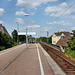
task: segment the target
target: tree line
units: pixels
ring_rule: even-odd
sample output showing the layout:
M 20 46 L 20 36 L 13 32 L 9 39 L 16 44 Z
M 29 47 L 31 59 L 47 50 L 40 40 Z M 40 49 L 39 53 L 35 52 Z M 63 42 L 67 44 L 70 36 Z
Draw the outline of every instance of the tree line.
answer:
M 12 32 L 12 36 L 5 34 L 7 33 L 2 33 L 0 30 L 0 51 L 14 46 L 18 45 L 19 41 L 22 42 L 26 42 L 26 36 L 25 35 L 21 36 L 22 35 L 19 36 L 17 32 L 17 30 L 15 30 Z
M 68 45 L 65 50 L 65 54 L 75 59 L 75 30 L 72 30 L 73 34 L 72 32 L 73 37 L 72 35 L 71 38 L 67 43 Z
M 0 51 L 11 47 L 15 44 L 14 43 L 12 37 L 9 35 L 8 35 L 5 33 L 0 32 Z
M 18 35 L 17 30 L 15 30 L 12 32 L 12 36 L 6 34 L 1 32 L 0 30 L 0 51 L 14 46 L 18 45 L 19 42 L 26 42 L 26 35 Z M 71 31 L 74 33 L 72 33 L 73 37 L 72 35 L 71 38 L 67 43 L 68 45 L 65 50 L 65 54 L 70 56 L 71 57 L 75 58 L 75 30 Z M 38 42 L 46 42 L 47 44 L 47 40 L 48 38 L 48 43 L 52 43 L 52 36 L 48 37 L 49 38 L 45 37 L 41 37 L 37 38 L 36 42 L 37 41 Z
M 45 37 L 41 37 L 37 38 L 37 42 L 41 42 L 52 43 L 52 36 L 48 37 L 49 38 Z M 47 40 L 48 40 L 48 41 L 47 42 Z

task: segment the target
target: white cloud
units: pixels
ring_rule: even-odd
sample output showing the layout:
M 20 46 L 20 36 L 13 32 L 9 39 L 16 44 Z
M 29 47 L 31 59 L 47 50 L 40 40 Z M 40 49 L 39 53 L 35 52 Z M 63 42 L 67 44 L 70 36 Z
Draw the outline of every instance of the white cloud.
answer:
M 15 22 L 19 22 L 20 24 L 24 24 L 24 20 L 20 18 L 16 18 Z
M 5 12 L 3 8 L 0 8 L 0 15 L 1 17 L 4 13 Z
M 66 2 L 64 2 L 59 5 L 57 6 L 50 6 L 46 7 L 45 11 L 46 15 L 49 15 L 53 17 L 57 17 L 61 15 L 62 12 L 64 12 L 64 9 L 65 11 L 68 5 Z M 64 14 L 66 15 L 71 14 L 71 10 L 67 10 Z
M 69 5 L 65 2 L 61 3 L 59 6 L 61 7 L 65 7 Z
M 10 1 L 12 0 L 7 0 Z
M 25 9 L 23 8 L 19 9 L 22 11 Z
M 63 21 L 56 22 L 58 21 L 52 21 L 54 22 L 49 22 L 46 24 L 53 24 L 51 25 L 56 24 L 67 26 L 72 25 L 72 23 Z
M 47 22 L 47 24 L 53 24 L 51 25 L 56 24 L 58 23 L 55 21 L 51 22 Z
M 59 29 L 59 31 L 65 31 L 65 29 Z
M 51 27 L 45 27 L 44 26 L 43 31 L 48 31 L 53 28 Z
M 31 25 L 26 27 L 30 28 L 39 28 L 41 26 L 39 25 Z
M 75 19 L 75 15 L 68 15 L 67 18 L 70 19 Z
M 52 28 L 53 30 L 53 28 L 49 26 L 50 27 L 46 26 L 48 27 L 45 27 L 35 30 L 36 31 L 38 36 L 47 36 L 47 31 L 50 31 Z
M 32 19 L 31 23 L 35 23 L 34 19 L 33 21 Z
M 75 27 L 70 28 L 73 30 L 75 30 Z
M 30 15 L 34 15 L 34 13 L 30 13 Z
M 24 16 L 26 13 L 23 12 L 25 11 L 16 11 L 16 15 L 19 15 L 17 16 L 22 15 Z M 34 13 L 30 13 L 29 15 L 34 15 Z
M 4 23 L 2 22 L 4 21 L 0 21 L 0 24 Z
M 49 2 L 56 2 L 58 0 L 17 0 L 16 6 L 21 6 L 27 8 L 35 8 L 41 4 L 44 3 L 45 4 Z
M 37 32 L 40 26 L 41 25 L 28 25 L 27 28 L 29 32 Z M 20 31 L 25 31 L 26 30 L 26 26 L 22 27 L 21 25 L 20 27 Z
M 24 11 L 16 11 L 16 15 L 24 15 L 25 14 Z

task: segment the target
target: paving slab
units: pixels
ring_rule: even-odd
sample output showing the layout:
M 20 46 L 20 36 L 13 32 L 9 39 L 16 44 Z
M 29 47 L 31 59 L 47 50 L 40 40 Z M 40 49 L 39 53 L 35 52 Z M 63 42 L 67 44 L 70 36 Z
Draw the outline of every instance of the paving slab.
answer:
M 42 51 L 42 49 L 39 44 L 30 44 L 27 50 L 25 47 L 26 47 L 24 44 L 20 46 L 15 48 L 11 48 L 11 50 L 5 51 L 0 53 L 1 54 L 2 53 L 4 54 L 0 55 L 0 75 L 55 75 L 54 72 L 48 62 L 45 56 Z

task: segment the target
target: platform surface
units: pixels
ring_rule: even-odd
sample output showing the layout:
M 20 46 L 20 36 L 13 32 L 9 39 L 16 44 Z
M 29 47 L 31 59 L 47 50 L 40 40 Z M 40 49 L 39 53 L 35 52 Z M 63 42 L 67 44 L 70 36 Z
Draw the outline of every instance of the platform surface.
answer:
M 42 50 L 42 49 L 38 43 L 36 44 L 37 43 L 33 44 L 29 44 L 28 49 L 26 49 L 26 45 L 24 44 L 18 46 L 5 50 L 1 52 L 0 53 L 0 75 L 55 75 L 54 72 L 48 62 Z

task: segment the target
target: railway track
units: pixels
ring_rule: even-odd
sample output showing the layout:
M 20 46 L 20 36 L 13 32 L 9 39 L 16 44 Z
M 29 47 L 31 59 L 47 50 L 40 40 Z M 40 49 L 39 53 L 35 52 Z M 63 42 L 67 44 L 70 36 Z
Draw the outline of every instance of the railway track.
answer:
M 47 52 L 55 61 L 62 69 L 66 74 L 67 75 L 75 75 L 75 61 L 73 61 L 69 58 L 64 55 L 65 54 L 53 48 L 47 44 L 42 42 L 40 42 L 41 45 Z

